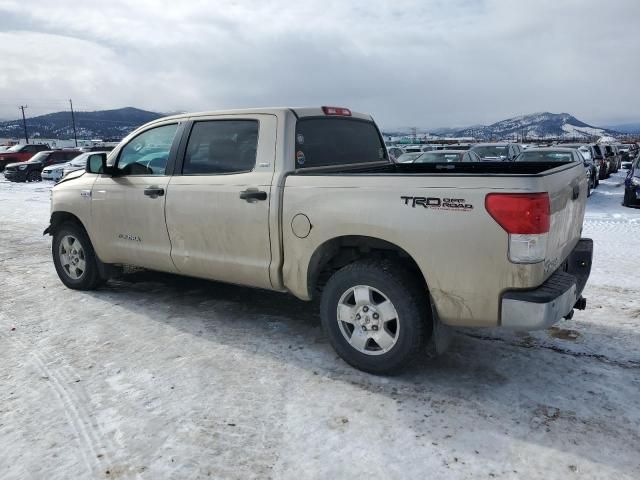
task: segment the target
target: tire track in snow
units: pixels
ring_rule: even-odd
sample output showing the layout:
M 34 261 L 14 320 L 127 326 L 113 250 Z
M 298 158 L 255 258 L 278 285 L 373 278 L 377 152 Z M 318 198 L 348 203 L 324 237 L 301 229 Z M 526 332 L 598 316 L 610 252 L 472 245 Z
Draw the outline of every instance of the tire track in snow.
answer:
M 73 383 L 72 378 L 64 372 L 64 367 L 50 368 L 47 364 L 54 363 L 52 359 L 42 354 L 31 350 L 30 354 L 42 376 L 47 378 L 51 387 L 64 411 L 68 424 L 74 432 L 80 446 L 79 450 L 84 464 L 91 475 L 95 474 L 97 469 L 102 473 L 115 463 L 111 453 L 118 451 L 108 436 L 103 433 L 100 428 L 96 428 L 91 421 L 91 416 L 82 405 L 91 403 L 86 395 L 78 395 L 64 385 Z M 9 336 L 4 333 L 0 333 L 2 338 L 16 342 L 24 352 L 30 350 L 26 344 L 15 336 Z M 106 448 L 101 446 L 106 444 Z

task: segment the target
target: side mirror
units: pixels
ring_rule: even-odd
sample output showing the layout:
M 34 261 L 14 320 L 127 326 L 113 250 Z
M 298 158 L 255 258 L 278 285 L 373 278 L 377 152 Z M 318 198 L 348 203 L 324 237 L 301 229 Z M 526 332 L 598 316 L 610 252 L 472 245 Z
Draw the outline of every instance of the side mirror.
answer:
M 100 153 L 96 154 L 92 154 L 88 157 L 86 165 L 86 172 L 90 173 L 99 174 L 110 174 L 109 168 L 106 163 L 107 157 L 105 153 Z

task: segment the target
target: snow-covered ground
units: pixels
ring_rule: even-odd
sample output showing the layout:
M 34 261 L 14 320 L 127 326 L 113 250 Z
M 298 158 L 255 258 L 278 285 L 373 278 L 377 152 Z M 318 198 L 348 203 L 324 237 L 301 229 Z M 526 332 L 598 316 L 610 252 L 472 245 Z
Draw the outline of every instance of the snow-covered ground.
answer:
M 0 479 L 145 478 L 414 479 L 431 478 L 569 478 L 640 479 L 640 290 L 639 286 L 640 210 L 621 208 L 623 171 L 601 184 L 589 202 L 584 234 L 595 239 L 595 263 L 586 293 L 589 308 L 550 331 L 510 335 L 499 331 L 459 330 L 448 354 L 434 360 L 425 359 L 400 377 L 375 377 L 352 369 L 337 358 L 321 332 L 315 308 L 285 295 L 159 274 L 135 273 L 94 292 L 76 292 L 61 286 L 50 260 L 50 238 L 41 236 L 48 219 L 49 185 L 0 182 Z

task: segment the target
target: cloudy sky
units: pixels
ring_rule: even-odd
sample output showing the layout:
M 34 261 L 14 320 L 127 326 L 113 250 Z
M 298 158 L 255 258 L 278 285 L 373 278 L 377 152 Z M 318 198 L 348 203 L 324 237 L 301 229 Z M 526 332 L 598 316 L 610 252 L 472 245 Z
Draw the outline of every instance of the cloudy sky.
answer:
M 0 0 L 0 118 L 18 118 L 18 105 L 27 104 L 29 116 L 64 109 L 70 97 L 79 111 L 132 106 L 163 112 L 262 106 L 340 105 L 371 113 L 383 127 L 416 126 L 428 128 L 492 123 L 514 115 L 543 111 L 568 112 L 593 125 L 640 121 L 637 98 L 640 93 L 640 0 L 352 0 L 203 0 L 106 0 Z

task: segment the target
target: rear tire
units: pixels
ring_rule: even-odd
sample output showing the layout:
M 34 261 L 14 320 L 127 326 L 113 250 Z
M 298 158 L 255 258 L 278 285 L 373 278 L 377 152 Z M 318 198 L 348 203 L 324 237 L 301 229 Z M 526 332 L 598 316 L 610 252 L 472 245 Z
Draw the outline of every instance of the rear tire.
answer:
M 416 358 L 432 330 L 432 322 L 426 288 L 412 273 L 387 260 L 364 260 L 347 265 L 333 274 L 323 290 L 321 300 L 321 319 L 324 330 L 331 344 L 341 358 L 357 369 L 374 374 L 390 374 L 399 372 Z
M 101 277 L 97 258 L 88 235 L 82 227 L 75 223 L 68 222 L 61 225 L 55 232 L 53 236 L 52 249 L 53 261 L 60 280 L 69 288 L 80 290 L 92 290 L 103 284 L 105 280 Z

